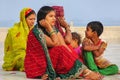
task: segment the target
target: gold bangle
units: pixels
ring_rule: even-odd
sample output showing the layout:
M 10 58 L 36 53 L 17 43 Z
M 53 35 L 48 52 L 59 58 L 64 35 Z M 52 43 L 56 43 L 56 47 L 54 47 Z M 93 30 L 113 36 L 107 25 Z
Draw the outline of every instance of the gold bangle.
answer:
M 66 31 L 70 31 L 71 33 L 70 27 L 65 28 Z
M 56 33 L 56 31 L 54 30 L 49 33 L 50 37 L 53 33 Z

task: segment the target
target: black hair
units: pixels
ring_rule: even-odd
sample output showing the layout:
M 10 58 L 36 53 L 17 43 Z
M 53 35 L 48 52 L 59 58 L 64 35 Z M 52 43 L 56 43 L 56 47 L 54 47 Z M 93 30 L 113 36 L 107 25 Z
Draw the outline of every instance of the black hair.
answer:
M 36 14 L 34 10 L 31 10 L 26 16 L 25 14 L 25 18 L 26 18 L 32 14 Z
M 87 26 L 88 27 L 89 27 L 93 30 L 91 31 L 96 31 L 98 36 L 100 36 L 102 34 L 103 30 L 103 24 L 99 21 L 92 21 L 88 23 Z
M 77 39 L 78 41 L 78 43 L 77 43 L 79 46 L 82 41 L 81 39 L 81 35 L 76 32 L 72 32 L 71 35 L 72 33 L 72 38 L 73 40 Z
M 54 10 L 52 7 L 48 6 L 44 6 L 40 8 L 37 14 L 37 22 L 39 25 L 39 21 L 43 19 L 45 19 L 46 15 L 51 11 L 55 11 Z
M 40 20 L 45 19 L 46 15 L 50 12 L 55 10 L 51 7 L 49 6 L 44 6 L 40 8 L 37 14 L 37 22 L 38 28 L 41 28 L 44 33 L 48 35 L 48 33 L 43 26 L 42 28 L 41 25 L 39 23 Z

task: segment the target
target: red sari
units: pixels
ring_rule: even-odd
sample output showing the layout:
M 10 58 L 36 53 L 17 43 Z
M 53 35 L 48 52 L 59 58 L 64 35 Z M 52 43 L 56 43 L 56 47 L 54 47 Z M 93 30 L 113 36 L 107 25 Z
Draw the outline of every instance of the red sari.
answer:
M 33 31 L 31 31 L 28 36 L 27 47 L 26 51 L 27 49 L 27 51 L 25 59 L 25 68 L 26 76 L 29 78 L 34 78 L 38 76 L 41 76 L 46 73 L 47 63 L 44 50 L 40 43 L 34 34 Z M 49 48 L 48 50 L 50 58 L 51 59 L 52 65 L 54 69 L 56 74 L 60 76 L 61 74 L 62 78 L 66 78 L 65 74 L 67 74 L 67 77 L 69 77 L 68 74 L 69 72 L 69 75 L 73 75 L 79 71 L 77 71 L 79 67 L 80 69 L 82 64 L 81 63 L 80 61 L 79 63 L 79 59 L 77 62 L 78 57 L 77 55 L 72 48 L 72 47 L 69 46 L 69 47 L 72 51 L 73 52 L 69 52 L 64 46 L 55 46 L 57 47 Z

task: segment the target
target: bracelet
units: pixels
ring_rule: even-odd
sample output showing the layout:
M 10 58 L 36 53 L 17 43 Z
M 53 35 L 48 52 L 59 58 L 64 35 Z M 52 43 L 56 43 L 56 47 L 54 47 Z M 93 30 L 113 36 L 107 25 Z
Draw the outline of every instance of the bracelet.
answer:
M 56 33 L 56 31 L 54 30 L 49 33 L 50 37 L 53 33 Z
M 84 73 L 84 77 L 90 74 L 92 71 L 91 70 L 85 74 Z
M 70 28 L 68 27 L 64 29 L 67 31 L 70 31 L 71 32 Z

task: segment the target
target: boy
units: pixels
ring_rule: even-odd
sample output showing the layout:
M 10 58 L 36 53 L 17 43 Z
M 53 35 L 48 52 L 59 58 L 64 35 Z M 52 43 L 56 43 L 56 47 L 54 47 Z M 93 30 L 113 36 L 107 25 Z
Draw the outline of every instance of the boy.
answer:
M 103 31 L 103 26 L 101 22 L 97 21 L 93 21 L 89 23 L 88 22 L 87 27 L 85 33 L 86 38 L 83 40 L 83 46 L 84 52 L 83 52 L 85 64 L 87 65 L 87 67 L 93 71 L 95 71 L 101 73 L 103 75 L 110 75 L 118 73 L 118 69 L 117 65 L 111 63 L 102 56 L 107 46 L 107 43 L 103 41 L 99 38 Z

